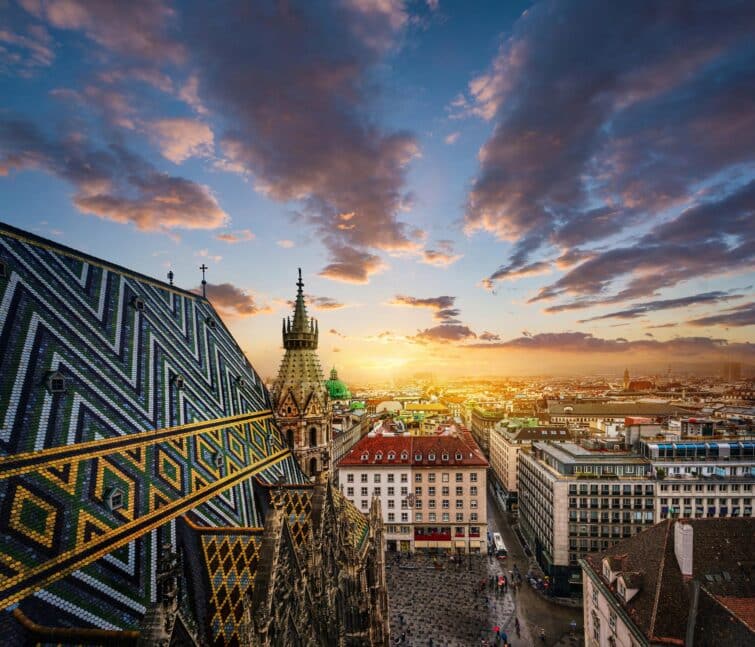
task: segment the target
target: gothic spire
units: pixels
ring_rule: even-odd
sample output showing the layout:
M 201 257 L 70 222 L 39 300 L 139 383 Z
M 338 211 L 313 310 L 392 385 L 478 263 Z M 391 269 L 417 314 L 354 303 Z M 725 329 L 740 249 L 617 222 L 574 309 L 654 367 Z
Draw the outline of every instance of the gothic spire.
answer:
M 307 313 L 303 289 L 304 284 L 302 279 L 301 268 L 298 269 L 297 294 L 294 309 L 293 319 L 289 318 L 284 320 L 283 337 L 284 346 L 286 349 L 293 348 L 308 348 L 317 349 L 318 332 L 317 321 L 309 317 Z

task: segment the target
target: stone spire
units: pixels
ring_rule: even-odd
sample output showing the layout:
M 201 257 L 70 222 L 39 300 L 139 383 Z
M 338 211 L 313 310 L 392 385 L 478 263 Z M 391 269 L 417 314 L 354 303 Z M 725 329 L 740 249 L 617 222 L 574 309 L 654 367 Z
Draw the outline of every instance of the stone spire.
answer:
M 293 320 L 290 316 L 283 320 L 283 342 L 285 350 L 294 349 L 317 349 L 319 334 L 317 320 L 308 316 L 304 297 L 302 276 L 300 267 L 298 271 L 297 292 Z

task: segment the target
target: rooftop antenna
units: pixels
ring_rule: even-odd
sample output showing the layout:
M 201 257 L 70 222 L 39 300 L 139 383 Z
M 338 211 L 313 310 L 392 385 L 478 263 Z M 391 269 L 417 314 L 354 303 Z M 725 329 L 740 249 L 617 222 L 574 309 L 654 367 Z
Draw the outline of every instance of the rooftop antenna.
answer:
M 174 274 L 172 270 L 169 270 L 167 274 L 167 277 L 169 281 L 169 285 L 173 286 L 173 284 Z
M 205 277 L 205 273 L 207 269 L 210 269 L 203 263 L 199 268 L 202 272 L 202 296 L 206 298 L 206 285 L 207 283 Z

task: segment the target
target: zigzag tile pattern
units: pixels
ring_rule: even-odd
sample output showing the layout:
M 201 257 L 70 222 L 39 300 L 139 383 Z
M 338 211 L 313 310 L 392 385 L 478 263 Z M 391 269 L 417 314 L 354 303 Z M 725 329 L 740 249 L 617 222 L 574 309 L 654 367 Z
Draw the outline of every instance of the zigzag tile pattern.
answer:
M 253 475 L 266 483 L 301 483 L 305 480 L 267 411 L 270 407 L 270 395 L 207 299 L 0 224 L 0 297 L 0 536 L 0 597 L 3 607 L 19 605 L 26 616 L 38 623 L 118 629 L 136 629 L 147 607 L 155 598 L 156 559 L 163 542 L 175 543 L 174 517 L 192 509 L 194 518 L 207 527 L 256 527 L 264 522 L 255 504 Z M 229 420 L 198 431 L 191 426 L 198 421 L 214 421 L 259 412 L 246 421 Z M 21 585 L 44 566 L 49 565 L 46 576 L 30 589 Z M 118 546 L 106 554 L 89 549 L 117 536 Z M 156 442 L 146 432 L 170 429 L 171 435 Z M 27 453 L 36 464 L 23 466 L 16 459 Z M 98 443 L 115 443 L 107 452 L 97 451 Z M 118 447 L 118 439 L 133 436 L 133 441 Z

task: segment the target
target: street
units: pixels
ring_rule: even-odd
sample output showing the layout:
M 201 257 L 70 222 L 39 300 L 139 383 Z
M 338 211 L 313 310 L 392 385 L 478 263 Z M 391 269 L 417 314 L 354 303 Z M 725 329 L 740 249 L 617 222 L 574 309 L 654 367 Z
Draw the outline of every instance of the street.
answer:
M 581 608 L 568 607 L 550 602 L 535 591 L 524 581 L 516 596 L 516 612 L 522 624 L 527 627 L 530 636 L 539 637 L 541 629 L 545 629 L 546 645 L 555 645 L 563 638 L 563 644 L 569 644 L 570 622 L 577 621 L 577 634 L 581 637 L 583 621 Z M 497 506 L 493 495 L 489 489 L 487 497 L 488 525 L 490 532 L 500 532 L 508 550 L 509 555 L 507 569 L 511 569 L 515 563 L 522 574 L 526 574 L 529 561 L 508 521 L 509 513 L 501 512 Z M 534 644 L 532 642 L 518 641 L 514 638 L 512 645 Z

